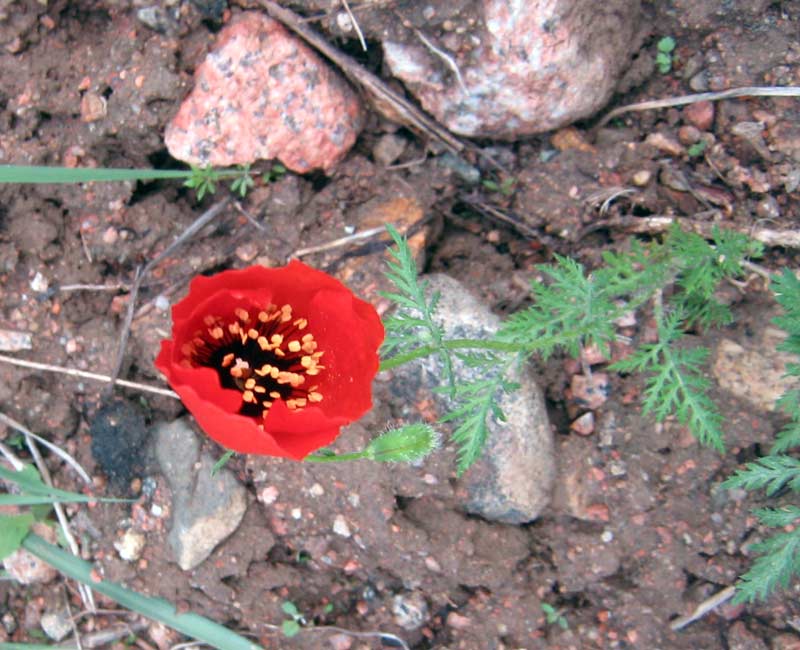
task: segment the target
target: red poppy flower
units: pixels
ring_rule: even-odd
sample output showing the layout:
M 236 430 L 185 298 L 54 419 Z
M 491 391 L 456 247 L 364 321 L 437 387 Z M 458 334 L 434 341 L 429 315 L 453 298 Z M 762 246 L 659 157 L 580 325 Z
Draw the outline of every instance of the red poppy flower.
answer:
M 191 282 L 189 294 L 172 308 L 173 326 L 172 339 L 163 341 L 155 364 L 208 435 L 226 448 L 237 451 L 300 459 L 335 440 L 342 426 L 358 419 L 371 408 L 371 383 L 380 365 L 377 350 L 384 337 L 384 328 L 373 306 L 359 299 L 339 281 L 300 262 L 294 261 L 279 269 L 254 266 L 241 270 L 230 270 L 208 277 L 197 277 Z

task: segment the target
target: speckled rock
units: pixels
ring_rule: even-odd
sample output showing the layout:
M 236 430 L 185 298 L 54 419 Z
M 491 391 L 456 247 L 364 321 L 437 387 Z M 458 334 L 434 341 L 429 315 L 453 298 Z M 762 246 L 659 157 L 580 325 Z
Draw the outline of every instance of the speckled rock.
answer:
M 246 490 L 225 467 L 212 476 L 212 471 L 215 461 L 209 454 L 200 452 L 199 441 L 185 419 L 157 426 L 155 433 L 155 452 L 161 471 L 167 479 L 172 493 L 172 522 L 168 537 L 168 541 L 174 552 L 178 565 L 185 570 L 193 569 L 203 562 L 219 544 L 237 529 L 246 511 Z
M 534 379 L 526 370 L 513 379 L 520 384 L 520 389 L 501 396 L 499 403 L 507 419 L 503 424 L 490 420 L 489 438 L 480 458 L 457 482 L 457 497 L 464 511 L 492 521 L 513 524 L 527 523 L 537 518 L 544 507 L 549 503 L 555 472 L 552 434 L 541 391 Z M 434 317 L 443 328 L 448 338 L 488 338 L 498 329 L 500 320 L 459 282 L 450 276 L 436 274 L 427 277 L 429 292 L 439 292 L 440 298 Z M 393 389 L 404 395 L 418 394 L 421 388 L 430 391 L 441 384 L 442 371 L 441 362 L 437 357 L 429 357 L 399 368 L 393 379 Z M 476 370 L 454 359 L 455 374 L 464 382 L 480 380 Z M 444 413 L 452 407 L 444 393 L 434 393 L 438 408 Z
M 194 89 L 181 106 L 165 132 L 165 142 L 172 156 L 195 165 L 227 166 L 251 163 L 259 159 L 278 159 L 287 167 L 302 174 L 318 167 L 328 171 L 343 157 L 354 143 L 363 122 L 363 112 L 357 96 L 339 76 L 305 45 L 275 21 L 259 13 L 247 12 L 238 16 L 220 32 L 216 45 L 196 71 Z
M 621 74 L 627 66 L 638 28 L 639 0 L 549 0 L 510 3 L 504 0 L 481 0 L 477 11 L 484 21 L 462 36 L 450 33 L 440 38 L 428 33 L 400 42 L 385 40 L 383 46 L 385 60 L 393 74 L 402 80 L 428 111 L 455 133 L 467 136 L 480 136 L 511 139 L 554 129 L 594 113 L 608 101 Z
M 798 387 L 797 378 L 786 375 L 787 365 L 799 362 L 796 356 L 777 350 L 776 346 L 785 339 L 785 334 L 779 328 L 768 326 L 763 329 L 758 339 L 752 342 L 746 347 L 730 339 L 722 338 L 715 349 L 712 367 L 713 373 L 721 388 L 748 402 L 757 408 L 767 411 L 776 411 L 776 401 L 786 392 Z

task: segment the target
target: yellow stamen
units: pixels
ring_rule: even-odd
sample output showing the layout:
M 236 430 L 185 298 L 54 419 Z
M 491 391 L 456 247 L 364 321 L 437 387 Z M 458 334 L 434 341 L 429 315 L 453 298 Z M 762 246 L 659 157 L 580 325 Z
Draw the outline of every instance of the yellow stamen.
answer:
M 244 385 L 245 389 L 251 390 L 255 387 L 256 383 L 256 379 L 250 378 L 246 380 Z
M 272 346 L 270 344 L 267 339 L 263 336 L 259 336 L 257 339 L 257 342 L 259 346 L 263 351 L 267 351 L 271 349 Z
M 280 397 L 280 393 L 277 391 L 271 391 L 269 394 L 270 397 L 274 399 L 279 399 Z
M 203 321 L 206 326 L 210 327 L 215 324 L 216 320 L 217 320 L 216 317 L 210 315 L 206 315 L 208 316 L 205 316 Z
M 229 353 L 223 357 L 221 364 L 223 368 L 228 367 L 233 361 L 235 357 L 234 353 Z
M 288 348 L 290 352 L 299 352 L 301 348 L 301 346 L 300 342 L 296 340 L 293 340 L 288 343 Z
M 256 385 L 253 389 L 254 392 L 257 393 L 266 393 L 266 388 L 262 386 Z
M 217 326 L 209 330 L 209 333 L 211 337 L 215 339 L 219 339 L 223 338 L 224 334 L 224 330 L 221 327 Z
M 283 336 L 279 334 L 275 334 L 271 336 L 270 340 L 273 345 L 281 345 L 283 341 Z
M 240 327 L 238 323 L 234 322 L 228 325 L 228 329 L 231 334 L 238 334 L 240 331 Z
M 255 372 L 258 375 L 263 377 L 270 373 L 272 366 L 269 364 L 265 364 L 260 368 L 262 369 L 256 369 Z
M 245 323 L 249 321 L 249 313 L 245 309 L 241 308 L 237 308 L 233 311 L 241 321 Z
M 256 339 L 260 336 L 258 330 L 252 328 L 248 330 L 248 336 L 252 339 Z
M 308 400 L 313 403 L 321 402 L 323 398 L 323 396 L 321 393 L 313 391 L 308 393 Z
M 249 390 L 245 390 L 242 395 L 242 398 L 244 402 L 253 403 L 257 403 L 257 401 L 255 397 L 253 392 Z
M 296 329 L 302 330 L 306 328 L 308 324 L 308 323 L 307 319 L 303 318 L 297 318 L 293 323 L 293 325 L 298 328 Z

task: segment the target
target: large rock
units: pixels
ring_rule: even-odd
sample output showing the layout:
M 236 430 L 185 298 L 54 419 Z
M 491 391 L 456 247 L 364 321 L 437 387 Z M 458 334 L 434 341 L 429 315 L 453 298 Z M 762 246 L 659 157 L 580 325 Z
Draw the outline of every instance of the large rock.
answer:
M 383 40 L 384 58 L 393 74 L 404 82 L 427 110 L 454 132 L 462 135 L 511 139 L 551 130 L 595 113 L 608 101 L 621 74 L 627 66 L 638 28 L 640 0 L 533 0 L 518 2 L 503 0 L 481 0 L 476 3 L 475 13 L 483 17 L 479 24 L 462 34 L 447 33 L 439 39 L 432 35 L 418 34 L 402 42 Z M 446 13 L 448 2 L 430 2 L 441 13 Z
M 328 171 L 343 157 L 354 143 L 363 123 L 363 112 L 358 98 L 347 83 L 296 37 L 275 21 L 259 13 L 247 12 L 238 16 L 220 32 L 216 46 L 195 72 L 195 87 L 166 129 L 165 142 L 172 156 L 191 164 L 221 167 L 252 163 L 259 159 L 278 159 L 288 168 L 302 174 L 318 167 Z
M 174 552 L 177 562 L 182 569 L 189 570 L 198 566 L 209 556 L 216 546 L 237 529 L 246 511 L 246 491 L 229 470 L 223 468 L 212 476 L 212 471 L 215 461 L 205 452 L 201 453 L 198 439 L 184 418 L 173 422 L 159 425 L 155 431 L 155 452 L 161 471 L 166 478 L 172 491 L 172 522 L 168 541 Z
M 501 396 L 499 403 L 507 419 L 501 424 L 490 417 L 489 436 L 481 457 L 461 478 L 456 487 L 461 507 L 469 513 L 479 515 L 488 520 L 512 524 L 526 523 L 535 519 L 549 502 L 555 471 L 552 434 L 541 391 L 529 371 L 525 370 L 513 379 L 520 384 L 520 389 Z M 429 292 L 439 292 L 440 298 L 434 318 L 443 328 L 447 338 L 488 339 L 499 327 L 500 319 L 470 293 L 460 282 L 448 276 L 436 274 L 427 277 Z M 421 389 L 428 394 L 442 383 L 442 367 L 439 358 L 432 356 L 403 366 L 397 370 L 392 384 L 393 390 L 408 396 L 418 395 Z M 454 372 L 461 382 L 468 382 L 483 378 L 481 372 L 454 359 Z M 433 393 L 439 412 L 447 412 L 453 405 L 444 393 Z

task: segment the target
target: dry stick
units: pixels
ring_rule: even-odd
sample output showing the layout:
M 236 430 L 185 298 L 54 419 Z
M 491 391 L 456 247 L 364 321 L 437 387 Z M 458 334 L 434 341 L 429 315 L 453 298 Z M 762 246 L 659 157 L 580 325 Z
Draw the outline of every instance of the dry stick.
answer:
M 64 374 L 75 377 L 103 382 L 111 382 L 112 378 L 108 375 L 59 366 L 20 359 L 0 354 L 0 361 L 8 364 L 26 368 Z M 173 398 L 180 399 L 180 397 L 172 390 L 126 380 L 117 379 L 115 383 L 120 386 Z
M 674 631 L 678 631 L 684 628 L 693 622 L 701 618 L 714 609 L 733 597 L 736 590 L 736 586 L 729 586 L 713 595 L 699 604 L 691 614 L 680 617 L 671 622 L 670 629 Z
M 115 365 L 109 380 L 110 384 L 106 390 L 109 394 L 118 382 L 117 378 L 122 366 L 138 294 L 142 282 L 149 272 L 169 255 L 178 247 L 192 237 L 219 214 L 231 201 L 231 197 L 227 197 L 216 203 L 197 219 L 160 253 L 143 267 L 137 268 L 135 279 L 130 292 L 128 308 L 120 339 Z
M 367 45 L 364 36 L 356 19 L 349 5 L 348 0 L 341 0 L 344 7 L 353 25 L 359 39 L 361 45 L 364 52 L 367 52 Z
M 403 97 L 389 88 L 381 79 L 366 70 L 350 57 L 340 52 L 307 26 L 302 21 L 295 13 L 280 6 L 272 0 L 260 0 L 260 3 L 271 17 L 279 21 L 301 37 L 335 64 L 340 67 L 346 76 L 360 86 L 380 103 L 387 103 L 409 124 L 428 134 L 441 142 L 453 153 L 459 153 L 465 149 L 467 145 L 458 139 L 446 129 Z
M 8 426 L 33 439 L 40 444 L 46 447 L 74 469 L 81 479 L 88 485 L 92 485 L 92 481 L 88 474 L 78 462 L 78 461 L 65 451 L 29 430 L 22 424 L 0 411 L 0 421 Z
M 52 477 L 33 438 L 34 434 L 23 425 L 4 414 L 0 413 L 4 422 L 24 435 L 26 444 L 44 483 L 53 488 Z M 70 550 L 75 557 L 80 557 L 80 550 L 69 528 L 69 524 L 61 503 L 53 502 L 52 505 Z M 91 611 L 96 609 L 92 591 L 87 585 L 77 581 L 78 590 L 85 607 Z
M 614 118 L 627 112 L 651 110 L 685 105 L 705 101 L 713 101 L 743 97 L 796 97 L 800 96 L 800 87 L 772 86 L 765 87 L 740 87 L 718 92 L 708 92 L 640 102 L 616 108 L 608 113 L 593 129 L 595 131 L 601 128 Z
M 444 61 L 447 66 L 452 70 L 461 89 L 464 94 L 468 96 L 469 92 L 464 82 L 459 68 L 453 57 L 446 52 L 438 48 L 419 30 L 415 29 L 415 34 L 429 50 Z
M 620 227 L 630 232 L 642 234 L 653 234 L 665 232 L 673 223 L 678 222 L 688 227 L 693 231 L 707 238 L 711 238 L 713 227 L 718 224 L 668 216 L 654 215 L 646 217 L 619 217 L 594 224 L 582 233 L 581 237 L 597 228 L 612 227 Z M 765 228 L 756 228 L 748 230 L 737 230 L 770 247 L 800 248 L 800 231 L 796 230 L 779 231 Z
M 343 246 L 356 241 L 370 238 L 379 233 L 385 232 L 385 226 L 381 226 L 370 229 L 331 241 L 323 244 L 299 249 L 294 252 L 292 257 L 300 257 L 315 253 L 322 252 Z

